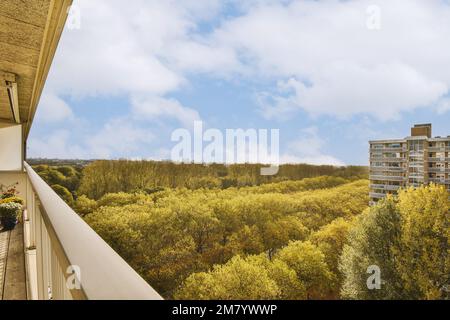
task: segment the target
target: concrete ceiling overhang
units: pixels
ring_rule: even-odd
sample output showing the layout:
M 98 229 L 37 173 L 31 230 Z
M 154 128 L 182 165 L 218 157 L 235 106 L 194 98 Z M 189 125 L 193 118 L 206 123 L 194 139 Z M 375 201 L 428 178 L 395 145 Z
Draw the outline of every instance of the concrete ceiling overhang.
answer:
M 13 0 L 0 0 L 0 123 L 22 123 L 24 127 L 24 140 L 28 135 L 36 109 L 63 29 L 72 0 L 29 0 L 25 1 Z M 17 100 L 15 103 L 14 94 Z

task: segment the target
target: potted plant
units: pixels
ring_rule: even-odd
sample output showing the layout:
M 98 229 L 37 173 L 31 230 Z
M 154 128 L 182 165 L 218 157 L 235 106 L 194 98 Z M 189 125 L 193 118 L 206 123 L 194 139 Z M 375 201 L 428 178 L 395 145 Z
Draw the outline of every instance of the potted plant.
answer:
M 10 230 L 14 229 L 17 223 L 22 211 L 22 206 L 20 203 L 14 202 L 6 202 L 0 204 L 0 221 L 3 226 L 4 231 L 5 230 Z
M 15 185 L 7 187 L 1 186 L 0 189 L 0 222 L 2 225 L 4 230 L 10 230 L 14 229 L 22 212 L 23 200 L 17 196 L 18 192 Z

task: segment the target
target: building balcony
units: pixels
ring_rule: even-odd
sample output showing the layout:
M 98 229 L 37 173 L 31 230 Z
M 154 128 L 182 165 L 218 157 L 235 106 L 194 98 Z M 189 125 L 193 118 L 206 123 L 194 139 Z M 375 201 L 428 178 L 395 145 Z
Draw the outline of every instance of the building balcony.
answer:
M 447 148 L 443 147 L 428 147 L 428 152 L 445 152 L 445 149 Z
M 429 177 L 428 180 L 430 182 L 441 184 L 445 183 L 445 179 L 437 178 L 435 178 Z
M 442 157 L 439 158 L 435 157 L 428 157 L 427 160 L 429 162 L 445 162 L 449 161 L 450 158 Z
M 412 157 L 423 157 L 425 153 L 423 152 L 425 151 L 409 151 L 409 156 Z
M 425 173 L 421 172 L 416 172 L 414 173 L 410 173 L 408 174 L 408 178 L 417 179 L 424 179 L 425 175 Z
M 386 197 L 387 194 L 382 193 L 370 192 L 369 194 L 370 198 L 380 199 Z
M 389 157 L 370 157 L 370 161 L 377 162 L 391 163 L 393 162 L 398 163 L 402 163 L 406 161 L 406 159 L 405 158 Z
M 407 152 L 407 148 L 403 147 L 387 147 L 383 148 L 370 148 L 370 152 L 379 152 L 384 153 L 388 152 L 399 153 Z
M 38 300 L 104 299 L 123 300 L 161 299 L 160 295 L 153 289 L 103 240 L 39 177 L 29 165 L 24 164 L 24 172 L 0 172 L 0 184 L 7 185 L 18 182 L 18 188 L 20 195 L 25 201 L 22 224 L 17 225 L 13 231 L 0 233 L 0 248 L 4 248 L 3 260 L 9 265 L 17 267 L 4 270 L 0 268 L 0 279 L 4 280 L 2 298 Z M 15 242 L 10 242 L 13 237 Z
M 439 168 L 434 167 L 431 167 L 427 168 L 428 172 L 433 173 L 450 173 L 450 168 L 443 168 L 445 167 Z
M 397 167 L 379 166 L 370 166 L 370 171 L 373 172 L 405 172 L 406 170 L 406 168 L 401 167 Z
M 408 164 L 408 168 L 424 168 L 424 163 L 422 162 L 423 163 L 418 162 L 420 163 L 416 162 L 409 162 Z
M 371 180 L 392 181 L 399 182 L 400 182 L 404 181 L 406 178 L 402 176 L 396 176 L 378 175 L 370 175 L 369 178 Z
M 383 190 L 392 191 L 396 191 L 400 189 L 402 187 L 400 186 L 394 185 L 376 184 L 370 184 L 370 188 L 373 189 Z
M 433 178 L 428 178 L 428 182 L 431 183 L 433 183 L 441 185 L 447 185 L 447 188 L 449 192 L 450 190 L 450 179 Z
M 422 186 L 424 184 L 416 183 L 411 183 L 409 184 L 408 185 L 408 186 L 417 188 Z

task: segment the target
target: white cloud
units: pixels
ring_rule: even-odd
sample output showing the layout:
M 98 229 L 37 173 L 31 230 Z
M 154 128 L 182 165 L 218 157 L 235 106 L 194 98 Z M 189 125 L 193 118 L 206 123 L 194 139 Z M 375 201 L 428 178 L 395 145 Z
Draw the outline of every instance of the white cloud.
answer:
M 199 117 L 197 112 L 183 106 L 177 101 L 167 98 L 167 95 L 178 89 L 186 83 L 185 72 L 209 72 L 218 64 L 230 66 L 235 60 L 231 49 L 217 49 L 190 38 L 195 31 L 198 23 L 215 17 L 223 4 L 218 0 L 189 0 L 181 2 L 163 1 L 134 0 L 132 4 L 119 0 L 79 0 L 74 3 L 79 9 L 81 19 L 79 29 L 66 29 L 62 37 L 47 85 L 50 90 L 60 96 L 65 95 L 75 98 L 106 96 L 127 96 L 133 104 L 133 108 L 143 114 L 154 117 L 162 116 L 175 118 L 184 124 Z
M 278 113 L 282 114 L 301 108 L 313 116 L 325 114 L 346 117 L 359 113 L 368 113 L 382 120 L 392 119 L 398 117 L 402 111 L 409 111 L 415 108 L 431 105 L 448 91 L 445 83 L 424 78 L 413 68 L 401 64 L 377 65 L 372 71 L 353 64 L 343 63 L 338 63 L 332 66 L 319 77 L 310 79 L 314 85 L 308 86 L 302 82 L 292 78 L 283 83 L 284 87 L 289 88 L 293 93 L 286 96 L 273 96 L 275 103 L 267 106 L 262 105 L 264 114 L 276 117 Z
M 397 118 L 403 113 L 422 107 L 438 105 L 434 110 L 443 114 L 450 109 L 445 99 L 450 87 L 450 42 L 450 4 L 437 0 L 367 0 L 355 1 L 252 0 L 246 1 L 195 0 L 175 1 L 135 0 L 131 3 L 120 0 L 77 0 L 81 14 L 81 29 L 65 30 L 45 89 L 52 93 L 42 99 L 38 116 L 49 123 L 61 122 L 73 117 L 70 107 L 60 98 L 67 95 L 72 98 L 124 96 L 129 99 L 131 109 L 127 119 L 134 121 L 139 118 L 154 120 L 171 118 L 188 127 L 201 117 L 194 107 L 187 107 L 169 96 L 188 85 L 191 74 L 204 73 L 229 80 L 242 79 L 265 83 L 279 83 L 275 88 L 268 88 L 258 95 L 263 115 L 267 118 L 287 118 L 292 113 L 302 110 L 313 116 L 328 115 L 346 119 L 358 113 L 384 120 Z M 94 135 L 91 143 L 81 142 L 82 148 L 62 145 L 70 140 L 65 134 L 50 142 L 71 154 L 85 155 L 89 152 L 107 156 L 119 152 L 132 152 L 133 146 L 145 143 L 140 137 L 152 135 L 136 123 L 116 123 L 112 120 Z M 285 155 L 285 160 L 341 163 L 316 148 L 315 154 L 306 152 L 293 143 L 289 155 Z M 366 27 L 368 5 L 377 5 L 381 10 L 381 30 L 373 31 Z M 320 146 L 323 141 L 315 134 L 310 132 L 296 144 L 304 142 Z M 224 15 L 223 8 L 231 4 L 238 7 L 239 15 Z M 209 34 L 202 28 L 203 22 L 212 22 L 215 27 Z M 119 130 L 130 138 L 112 139 Z M 35 142 L 45 150 L 45 138 Z M 130 145 L 121 150 L 118 143 Z M 93 150 L 93 142 L 98 143 L 97 151 Z M 114 130 L 113 125 L 123 129 Z
M 143 154 L 149 151 L 144 149 L 149 146 L 154 139 L 154 135 L 152 131 L 146 128 L 139 127 L 130 122 L 130 119 L 126 118 L 117 118 L 119 119 L 114 119 L 105 124 L 102 129 L 91 137 L 86 139 L 86 144 L 89 150 L 89 154 L 93 155 L 94 158 L 101 158 L 106 159 L 113 158 L 115 154 L 120 154 L 129 157 L 135 157 L 140 154 Z
M 175 99 L 167 99 L 154 96 L 143 96 L 139 97 L 133 97 L 132 102 L 133 111 L 137 116 L 149 119 L 155 119 L 161 117 L 167 117 L 177 119 L 180 123 L 189 128 L 193 125 L 194 121 L 201 119 L 198 112 L 191 108 L 185 107 L 182 105 Z
M 323 151 L 325 144 L 325 142 L 319 135 L 317 127 L 309 127 L 301 131 L 301 136 L 297 140 L 293 141 L 288 144 L 288 151 L 280 156 L 280 163 L 303 163 L 319 165 L 325 165 L 323 164 L 341 166 L 345 164 L 338 159 L 330 155 L 325 154 Z
M 99 97 L 124 96 L 128 98 L 130 105 L 130 111 L 126 119 L 104 119 L 108 121 L 100 129 L 84 127 L 70 136 L 66 130 L 58 130 L 30 141 L 30 153 L 34 156 L 77 157 L 81 158 L 92 157 L 110 158 L 116 155 L 133 156 L 147 152 L 143 150 L 153 138 L 153 133 L 142 125 L 142 118 L 148 122 L 162 119 L 174 119 L 183 125 L 190 127 L 194 120 L 200 119 L 198 112 L 191 108 L 185 107 L 178 101 L 166 96 L 186 83 L 184 72 L 196 71 L 207 72 L 213 69 L 215 64 L 231 64 L 233 52 L 229 50 L 219 50 L 191 39 L 190 34 L 195 31 L 198 22 L 208 20 L 215 17 L 223 4 L 218 0 L 189 0 L 181 2 L 136 0 L 132 4 L 119 0 L 78 0 L 73 4 L 79 8 L 81 21 L 78 29 L 67 28 L 62 37 L 47 83 L 46 92 L 52 92 L 42 97 L 37 117 L 45 123 L 62 124 L 73 116 L 72 110 L 61 97 L 66 96 L 79 101 L 87 97 Z M 106 115 L 109 110 L 101 110 Z
M 51 134 L 39 137 L 33 137 L 29 139 L 28 148 L 28 152 L 32 157 L 39 158 L 49 158 L 72 159 L 82 159 L 89 156 L 88 152 L 77 144 L 73 144 L 71 138 L 73 135 L 70 131 L 62 129 L 53 131 Z
M 437 111 L 439 114 L 443 114 L 449 112 L 450 110 L 450 98 L 444 98 L 440 100 L 437 105 Z
M 87 96 L 127 94 L 125 95 L 143 94 L 164 95 L 178 89 L 186 82 L 184 71 L 209 72 L 221 65 L 227 69 L 232 68 L 236 61 L 233 48 L 219 47 L 202 41 L 198 35 L 198 24 L 216 18 L 224 4 L 219 0 L 197 0 L 175 1 L 135 0 L 131 3 L 120 0 L 79 0 L 74 3 L 79 8 L 81 20 L 79 29 L 65 29 L 49 80 L 49 87 L 58 92 L 80 97 Z
M 450 5 L 442 1 L 403 0 L 399 1 L 378 0 L 364 1 L 291 1 L 284 4 L 273 1 L 256 1 L 257 5 L 240 17 L 226 22 L 213 36 L 223 46 L 234 47 L 241 61 L 245 61 L 249 73 L 256 77 L 262 77 L 289 82 L 294 92 L 286 95 L 275 90 L 271 104 L 265 103 L 266 117 L 274 117 L 300 109 L 314 115 L 328 114 L 340 117 L 367 113 L 382 119 L 393 119 L 403 112 L 433 104 L 449 91 L 450 85 L 450 70 L 442 66 L 450 65 L 450 42 Z M 369 30 L 366 25 L 368 5 L 377 5 L 381 11 L 381 30 Z
M 40 106 L 37 110 L 37 114 L 36 116 L 37 120 L 46 123 L 53 123 L 67 120 L 73 118 L 73 114 L 72 110 L 68 104 L 64 100 L 53 94 L 48 93 L 44 93 L 40 100 Z
M 122 157 L 131 158 L 139 156 L 143 154 L 151 154 L 151 145 L 154 141 L 155 136 L 151 130 L 145 127 L 140 127 L 130 122 L 129 118 L 117 118 L 109 121 L 102 127 L 98 131 L 91 134 L 87 134 L 61 129 L 52 131 L 50 134 L 30 138 L 28 146 L 28 152 L 33 157 L 48 158 L 83 159 L 111 159 L 116 158 L 118 154 Z
M 159 56 L 167 43 L 175 40 L 182 36 L 194 26 L 187 16 L 187 13 L 165 2 L 136 0 L 132 5 L 123 1 L 112 0 L 104 1 L 80 0 L 75 3 L 80 7 L 81 18 L 80 29 L 66 29 L 61 40 L 60 46 L 49 81 L 49 86 L 58 92 L 71 94 L 76 96 L 130 94 L 138 92 L 148 92 L 156 94 L 164 94 L 179 87 L 184 80 L 183 76 L 170 69 Z
M 450 71 L 445 66 L 450 64 L 450 4 L 441 1 L 401 0 L 395 2 L 386 0 L 360 1 L 296 1 L 252 0 L 243 4 L 232 0 L 228 2 L 240 9 L 243 15 L 227 17 L 219 14 L 226 4 L 218 0 L 160 1 L 136 0 L 131 4 L 118 0 L 78 0 L 81 11 L 81 29 L 65 31 L 48 85 L 59 94 L 63 93 L 77 96 L 126 94 L 132 97 L 143 94 L 162 98 L 186 84 L 188 73 L 206 73 L 225 78 L 240 76 L 279 81 L 292 90 L 287 94 L 279 87 L 268 93 L 262 104 L 266 118 L 277 117 L 302 109 L 313 115 L 329 114 L 344 117 L 364 113 L 383 119 L 396 118 L 403 112 L 435 103 L 450 89 Z M 381 29 L 373 31 L 366 27 L 368 5 L 379 6 L 381 14 Z M 202 21 L 221 21 L 209 35 L 199 28 Z

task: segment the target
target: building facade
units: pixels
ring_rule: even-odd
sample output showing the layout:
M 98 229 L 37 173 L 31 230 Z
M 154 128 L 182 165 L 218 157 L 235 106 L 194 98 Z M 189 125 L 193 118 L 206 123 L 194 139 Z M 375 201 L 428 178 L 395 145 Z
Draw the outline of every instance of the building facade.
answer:
M 411 128 L 411 135 L 403 139 L 395 139 L 370 141 L 370 201 L 371 205 L 388 194 L 396 193 L 400 187 L 418 186 L 431 183 L 442 184 L 450 191 L 450 136 L 444 137 L 432 137 L 432 124 L 419 124 Z

